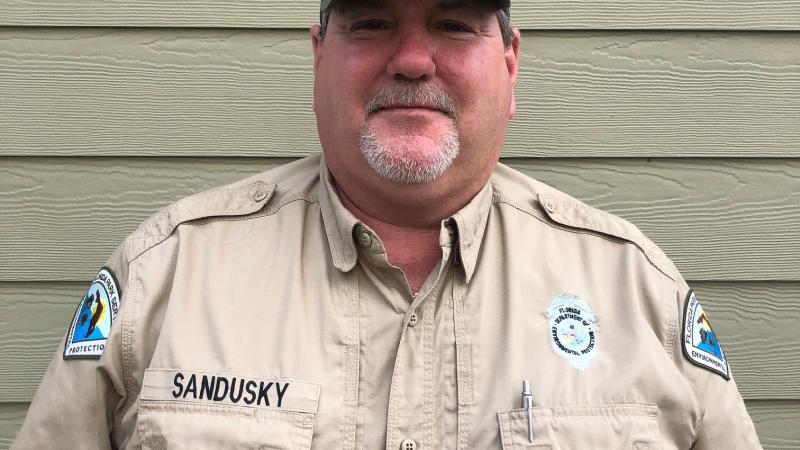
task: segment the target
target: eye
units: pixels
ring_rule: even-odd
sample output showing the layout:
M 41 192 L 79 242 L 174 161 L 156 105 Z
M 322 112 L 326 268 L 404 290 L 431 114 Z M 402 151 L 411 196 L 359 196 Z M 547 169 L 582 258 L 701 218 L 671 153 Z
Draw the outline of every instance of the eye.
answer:
M 388 28 L 388 24 L 384 21 L 379 19 L 367 19 L 358 21 L 351 26 L 351 31 L 374 31 L 383 30 Z
M 455 20 L 446 20 L 441 22 L 436 26 L 442 31 L 448 33 L 473 33 L 473 29 L 469 26 L 462 22 Z

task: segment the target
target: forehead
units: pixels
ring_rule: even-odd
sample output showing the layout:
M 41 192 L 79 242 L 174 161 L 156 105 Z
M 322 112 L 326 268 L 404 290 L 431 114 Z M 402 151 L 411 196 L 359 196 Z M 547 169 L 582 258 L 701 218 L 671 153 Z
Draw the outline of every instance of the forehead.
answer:
M 406 8 L 416 6 L 421 6 L 436 10 L 465 9 L 496 9 L 496 2 L 491 0 L 403 0 L 399 1 L 387 0 L 333 0 L 332 9 L 340 12 L 345 11 L 364 9 L 373 10 L 381 10 L 397 8 Z

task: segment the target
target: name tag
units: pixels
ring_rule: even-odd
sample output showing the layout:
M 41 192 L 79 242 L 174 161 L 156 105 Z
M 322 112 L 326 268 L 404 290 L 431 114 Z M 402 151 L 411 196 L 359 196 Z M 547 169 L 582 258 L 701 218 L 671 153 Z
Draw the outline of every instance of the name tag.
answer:
M 264 408 L 303 412 L 315 414 L 317 410 L 320 392 L 320 384 L 286 378 L 258 378 L 220 372 L 214 373 L 175 369 L 147 369 L 144 376 L 141 396 L 141 400 L 157 401 L 200 402 L 243 406 L 257 408 Z

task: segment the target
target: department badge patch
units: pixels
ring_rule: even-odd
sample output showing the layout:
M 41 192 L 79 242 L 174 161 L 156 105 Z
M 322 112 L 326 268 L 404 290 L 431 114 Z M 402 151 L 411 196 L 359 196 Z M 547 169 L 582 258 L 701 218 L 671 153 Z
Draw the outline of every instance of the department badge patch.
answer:
M 595 356 L 598 348 L 596 324 L 596 318 L 587 302 L 580 297 L 570 294 L 560 294 L 553 299 L 548 309 L 548 316 L 550 328 L 550 339 L 553 350 L 565 359 L 578 370 L 584 370 Z
M 730 378 L 728 364 L 725 355 L 704 311 L 693 291 L 689 291 L 684 310 L 683 333 L 682 345 L 684 353 L 688 360 L 694 364 L 712 371 L 720 375 L 728 381 Z
M 63 359 L 91 358 L 96 359 L 102 355 L 113 322 L 119 309 L 121 292 L 117 281 L 112 271 L 104 266 L 100 271 L 79 305 L 72 322 L 66 341 Z

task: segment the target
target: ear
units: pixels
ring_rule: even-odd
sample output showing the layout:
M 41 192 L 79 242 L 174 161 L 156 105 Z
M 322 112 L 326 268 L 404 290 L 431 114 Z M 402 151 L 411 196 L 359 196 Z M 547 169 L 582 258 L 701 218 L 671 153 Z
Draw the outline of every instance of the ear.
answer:
M 320 25 L 312 25 L 310 32 L 312 44 L 312 48 L 314 60 L 313 69 L 315 80 L 318 74 L 318 70 L 321 57 L 323 41 L 320 35 Z M 316 112 L 316 88 L 315 90 L 315 94 L 312 99 L 312 110 Z
M 316 24 L 311 27 L 310 31 L 312 44 L 312 48 L 314 57 L 314 70 L 315 74 L 316 74 L 321 56 L 321 48 L 323 44 L 323 40 L 320 36 L 320 30 L 321 28 L 319 24 Z
M 520 47 L 521 36 L 518 28 L 515 27 L 512 29 L 513 37 L 512 41 L 505 51 L 505 58 L 512 90 L 511 95 L 511 100 L 510 104 L 509 117 L 513 117 L 516 111 L 516 102 L 514 92 L 518 76 L 519 67 Z

